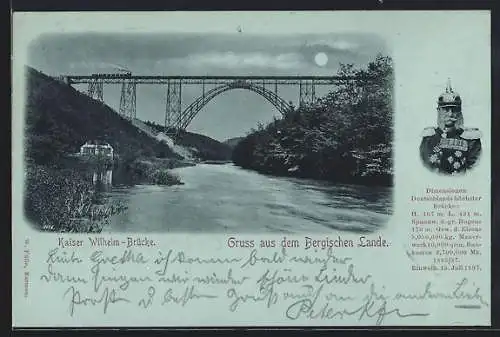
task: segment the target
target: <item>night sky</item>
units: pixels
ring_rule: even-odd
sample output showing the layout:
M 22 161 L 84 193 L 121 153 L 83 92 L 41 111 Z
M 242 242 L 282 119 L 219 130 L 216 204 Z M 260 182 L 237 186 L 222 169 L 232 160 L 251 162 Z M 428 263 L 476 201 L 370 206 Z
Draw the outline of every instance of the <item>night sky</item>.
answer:
M 116 72 L 120 68 L 129 70 L 136 75 L 335 75 L 340 63 L 351 63 L 357 65 L 365 65 L 379 53 L 388 55 L 387 48 L 383 40 L 373 35 L 350 34 L 296 35 L 291 36 L 277 35 L 248 35 L 237 30 L 231 34 L 76 34 L 43 35 L 31 43 L 29 50 L 29 65 L 51 76 L 66 74 L 80 75 L 101 72 Z M 263 98 L 248 90 L 231 90 L 220 95 L 210 102 L 191 123 L 187 130 L 206 135 L 222 141 L 232 137 L 243 136 L 260 122 L 266 123 L 279 114 L 272 105 Z M 165 99 L 165 86 L 139 85 L 137 89 L 137 118 L 164 124 Z M 104 98 L 106 103 L 117 110 L 119 105 L 120 85 L 104 85 Z M 183 109 L 201 93 L 201 86 L 183 86 Z M 279 87 L 281 97 L 298 105 L 299 87 Z M 317 88 L 317 96 L 324 94 L 329 88 Z M 86 86 L 76 86 L 81 90 L 86 90 Z

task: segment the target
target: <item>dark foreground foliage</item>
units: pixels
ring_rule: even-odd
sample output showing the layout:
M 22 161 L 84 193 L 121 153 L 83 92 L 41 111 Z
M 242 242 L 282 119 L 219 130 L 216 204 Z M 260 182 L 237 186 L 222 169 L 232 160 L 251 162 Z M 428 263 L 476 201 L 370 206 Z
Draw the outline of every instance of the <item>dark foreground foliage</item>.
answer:
M 67 232 L 100 232 L 107 223 L 110 216 L 119 212 L 124 209 L 123 205 L 105 202 L 89 180 L 79 171 L 72 169 L 55 169 L 42 166 L 29 164 L 26 170 L 24 209 L 26 216 L 42 230 L 46 231 Z
M 339 182 L 373 185 L 391 185 L 393 173 L 392 156 L 392 115 L 393 75 L 392 60 L 388 57 L 379 56 L 364 69 L 356 69 L 351 65 L 341 65 L 338 76 L 358 76 L 360 80 L 343 82 L 327 95 L 313 104 L 293 109 L 281 119 L 276 119 L 266 126 L 260 126 L 235 146 L 232 157 L 234 163 L 242 167 L 270 174 L 320 179 Z

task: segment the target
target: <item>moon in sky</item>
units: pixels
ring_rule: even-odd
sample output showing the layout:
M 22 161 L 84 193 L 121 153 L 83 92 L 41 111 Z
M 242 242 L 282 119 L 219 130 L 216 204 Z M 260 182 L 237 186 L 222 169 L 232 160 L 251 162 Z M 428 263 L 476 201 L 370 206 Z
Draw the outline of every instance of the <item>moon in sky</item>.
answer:
M 314 59 L 316 64 L 321 67 L 326 65 L 328 61 L 328 56 L 323 52 L 321 52 L 316 54 Z

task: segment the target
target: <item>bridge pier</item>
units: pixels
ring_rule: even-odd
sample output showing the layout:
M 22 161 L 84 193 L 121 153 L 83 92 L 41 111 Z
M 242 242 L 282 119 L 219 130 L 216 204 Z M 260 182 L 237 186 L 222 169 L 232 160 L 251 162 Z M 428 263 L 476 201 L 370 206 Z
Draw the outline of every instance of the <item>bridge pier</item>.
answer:
M 165 132 L 168 134 L 172 134 L 172 128 L 176 128 L 180 124 L 182 115 L 182 80 L 168 80 L 167 85 L 166 100 L 165 123 Z
M 315 85 L 314 80 L 301 80 L 299 83 L 299 106 L 303 106 L 307 104 L 312 104 L 316 101 L 315 94 Z
M 104 102 L 103 95 L 103 81 L 99 79 L 93 79 L 93 80 L 89 82 L 88 91 L 88 95 L 92 98 L 97 100 L 101 102 Z
M 124 117 L 131 120 L 136 118 L 136 85 L 135 81 L 131 80 L 125 80 L 122 85 L 119 110 L 119 114 Z

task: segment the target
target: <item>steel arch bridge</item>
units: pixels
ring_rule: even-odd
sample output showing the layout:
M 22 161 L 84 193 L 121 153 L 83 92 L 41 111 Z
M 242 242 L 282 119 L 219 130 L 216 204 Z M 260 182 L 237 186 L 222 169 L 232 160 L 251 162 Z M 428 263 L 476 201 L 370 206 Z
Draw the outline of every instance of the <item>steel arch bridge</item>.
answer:
M 367 80 L 357 77 L 323 76 L 150 76 L 134 75 L 130 72 L 125 73 L 103 73 L 87 75 L 63 75 L 57 77 L 68 85 L 81 84 L 88 84 L 87 95 L 96 100 L 104 102 L 104 84 L 116 84 L 121 85 L 121 92 L 119 114 L 125 118 L 132 120 L 136 119 L 136 98 L 138 85 L 151 85 L 166 86 L 165 109 L 165 130 L 176 133 L 180 130 L 185 130 L 200 111 L 215 97 L 227 91 L 235 89 L 244 89 L 252 91 L 263 97 L 275 107 L 282 115 L 293 107 L 279 95 L 278 88 L 282 86 L 298 86 L 299 106 L 310 104 L 316 102 L 316 86 L 333 86 L 350 81 Z M 182 106 L 182 88 L 188 85 L 197 86 L 202 93 L 183 110 Z
M 166 125 L 174 125 L 174 128 L 184 130 L 202 109 L 213 99 L 217 96 L 227 91 L 235 89 L 246 89 L 254 92 L 266 99 L 269 102 L 283 115 L 293 107 L 274 92 L 265 88 L 265 87 L 256 85 L 252 83 L 249 83 L 243 80 L 237 80 L 232 83 L 226 84 L 216 87 L 201 95 L 185 109 L 182 114 L 177 115 L 177 119 L 173 121 L 167 121 Z

